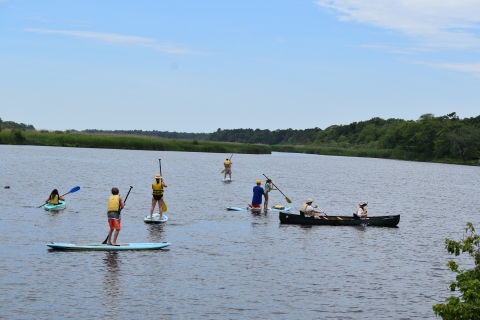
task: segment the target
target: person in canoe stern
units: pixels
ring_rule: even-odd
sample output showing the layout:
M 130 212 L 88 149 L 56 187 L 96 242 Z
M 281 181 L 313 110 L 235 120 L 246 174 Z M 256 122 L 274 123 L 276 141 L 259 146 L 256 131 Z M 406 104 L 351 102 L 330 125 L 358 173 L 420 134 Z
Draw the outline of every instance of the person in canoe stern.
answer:
M 122 198 L 119 194 L 119 189 L 114 187 L 111 191 L 112 195 L 108 201 L 108 212 L 107 210 L 108 221 L 110 229 L 108 234 L 107 243 L 109 245 L 117 245 L 117 238 L 119 234 L 121 228 L 120 223 L 121 220 L 120 215 L 121 210 L 123 209 L 125 205 Z M 112 235 L 115 229 L 115 231 L 112 242 Z
M 231 168 L 232 162 L 231 163 L 230 159 L 226 158 L 226 160 L 224 162 L 224 169 L 225 167 L 224 174 L 224 180 L 226 180 L 227 173 L 229 176 L 230 181 L 232 178 Z
M 367 209 L 368 203 L 361 201 L 356 209 L 356 211 L 353 215 L 355 219 L 359 219 L 367 217 Z
M 304 203 L 300 211 L 300 215 L 302 216 L 315 218 L 316 219 L 320 219 L 320 217 L 315 213 L 324 213 L 324 211 L 320 209 L 321 210 L 316 210 L 317 207 L 318 209 L 317 205 L 313 206 L 312 207 L 313 200 L 310 198 L 309 197 L 306 201 L 305 205 Z
M 265 184 L 264 187 L 264 199 L 265 197 L 264 206 L 264 210 L 268 210 L 269 192 L 272 190 L 276 190 L 276 189 L 273 184 L 271 180 L 269 179 L 267 179 Z
M 64 201 L 65 200 L 63 196 L 59 195 L 59 193 L 57 189 L 54 189 L 48 197 L 45 202 L 46 204 L 49 203 L 52 205 L 58 205 L 60 200 Z
M 261 180 L 256 180 L 256 186 L 253 187 L 253 192 L 252 203 L 247 205 L 248 208 L 256 208 L 260 209 L 261 208 L 262 200 L 262 196 L 266 195 L 265 194 L 264 190 L 261 186 Z
M 162 208 L 164 200 L 163 201 L 164 189 L 167 185 L 163 180 L 161 175 L 157 173 L 154 177 L 156 181 L 152 183 L 152 203 L 150 211 L 150 219 L 153 219 L 153 214 L 156 204 L 158 203 L 160 217 L 158 218 L 161 220 L 163 219 L 163 215 Z

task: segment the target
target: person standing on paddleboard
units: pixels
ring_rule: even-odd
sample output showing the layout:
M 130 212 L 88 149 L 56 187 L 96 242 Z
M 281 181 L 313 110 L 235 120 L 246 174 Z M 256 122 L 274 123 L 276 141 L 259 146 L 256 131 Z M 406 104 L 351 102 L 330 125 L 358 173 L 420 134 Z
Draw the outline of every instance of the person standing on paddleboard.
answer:
M 224 175 L 224 180 L 226 180 L 227 173 L 229 175 L 229 179 L 232 180 L 232 178 L 231 167 L 232 163 L 230 159 L 226 158 L 226 160 L 224 162 L 224 168 L 225 166 Z
M 253 209 L 259 209 L 261 208 L 262 200 L 262 196 L 266 196 L 265 195 L 264 189 L 261 186 L 261 180 L 257 180 L 256 182 L 256 186 L 253 187 L 253 193 L 252 202 L 251 204 L 247 204 L 247 207 Z
M 122 198 L 119 194 L 119 189 L 114 187 L 111 191 L 112 195 L 109 199 L 108 204 L 108 211 L 107 213 L 109 226 L 110 228 L 107 239 L 107 245 L 117 245 L 117 238 L 119 234 L 120 228 L 121 230 L 120 223 L 120 219 L 121 221 L 120 214 L 121 210 L 123 209 L 125 205 Z M 112 234 L 115 229 L 115 231 L 112 243 Z
M 267 179 L 264 187 L 264 196 L 265 200 L 264 205 L 264 209 L 265 211 L 268 210 L 269 192 L 272 190 L 277 190 L 270 179 Z
M 163 202 L 164 188 L 168 186 L 167 185 L 163 180 L 161 175 L 157 173 L 154 177 L 156 181 L 152 184 L 152 203 L 150 213 L 150 220 L 154 219 L 153 218 L 153 214 L 155 207 L 155 206 L 158 202 L 159 212 L 159 219 L 162 220 L 163 218 Z
M 59 195 L 59 193 L 57 189 L 54 189 L 46 200 L 45 202 L 46 204 L 49 203 L 52 205 L 58 205 L 60 200 L 64 201 L 65 200 L 63 196 Z

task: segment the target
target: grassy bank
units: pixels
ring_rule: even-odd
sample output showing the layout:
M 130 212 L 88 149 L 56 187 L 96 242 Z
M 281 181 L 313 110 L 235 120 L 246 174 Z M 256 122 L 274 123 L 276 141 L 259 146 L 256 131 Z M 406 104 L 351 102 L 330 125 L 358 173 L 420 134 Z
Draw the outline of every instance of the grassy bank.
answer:
M 294 146 L 293 146 L 276 145 L 272 146 L 272 151 L 283 152 L 300 153 L 338 156 L 361 157 L 393 159 L 417 161 L 432 161 L 428 159 L 422 154 L 400 150 L 386 149 L 374 150 L 376 149 L 349 149 L 345 148 L 323 147 Z
M 209 142 L 193 140 L 181 140 L 129 135 L 117 135 L 95 134 L 80 133 L 37 131 L 11 130 L 5 130 L 0 132 L 0 144 L 25 145 L 54 146 L 92 148 L 127 149 L 132 150 L 180 151 L 199 152 L 226 153 L 261 154 L 270 154 L 271 150 L 270 146 L 264 145 L 254 145 L 234 143 L 216 142 Z

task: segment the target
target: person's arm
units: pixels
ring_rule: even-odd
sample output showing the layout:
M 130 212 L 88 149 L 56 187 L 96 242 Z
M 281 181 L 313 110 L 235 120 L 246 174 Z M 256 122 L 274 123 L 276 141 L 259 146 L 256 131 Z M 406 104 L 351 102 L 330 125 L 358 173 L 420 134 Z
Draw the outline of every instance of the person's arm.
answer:
M 166 183 L 163 181 L 162 182 L 162 186 L 164 187 L 168 187 Z
M 120 209 L 122 209 L 126 206 L 125 205 L 123 201 L 121 196 L 119 196 L 119 205 Z
M 63 196 L 59 195 L 59 200 L 65 201 L 65 198 Z

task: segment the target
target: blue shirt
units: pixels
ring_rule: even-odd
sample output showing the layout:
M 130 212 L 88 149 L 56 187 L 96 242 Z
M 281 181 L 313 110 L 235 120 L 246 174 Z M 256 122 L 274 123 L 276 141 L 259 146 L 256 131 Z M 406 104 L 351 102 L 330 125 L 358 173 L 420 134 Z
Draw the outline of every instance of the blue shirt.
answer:
M 253 193 L 252 204 L 262 204 L 262 197 L 264 194 L 264 189 L 260 186 L 258 185 L 253 187 Z

